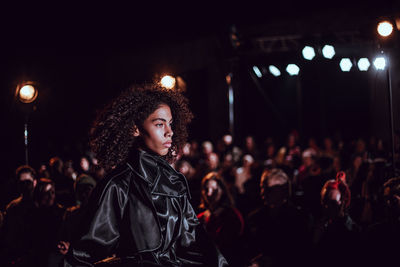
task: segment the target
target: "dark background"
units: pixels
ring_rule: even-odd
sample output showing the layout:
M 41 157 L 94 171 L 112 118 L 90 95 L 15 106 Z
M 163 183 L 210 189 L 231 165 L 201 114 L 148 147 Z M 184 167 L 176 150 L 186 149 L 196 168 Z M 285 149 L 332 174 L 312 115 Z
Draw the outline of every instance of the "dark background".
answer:
M 15 98 L 15 88 L 20 81 L 29 80 L 36 81 L 39 94 L 29 118 L 29 162 L 35 167 L 56 155 L 71 159 L 87 149 L 87 134 L 97 111 L 124 89 L 135 83 L 150 82 L 163 74 L 180 75 L 187 83 L 186 94 L 195 117 L 190 127 L 190 138 L 201 141 L 208 139 L 215 141 L 229 130 L 226 74 L 233 73 L 232 85 L 235 91 L 235 141 L 240 145 L 245 135 L 253 134 L 260 143 L 270 135 L 280 142 L 284 141 L 289 131 L 296 129 L 304 140 L 311 135 L 320 138 L 329 135 L 341 134 L 345 138 L 379 136 L 390 142 L 388 94 L 385 72 L 378 72 L 371 66 L 368 72 L 361 72 L 354 66 L 348 74 L 339 69 L 339 57 L 346 56 L 355 59 L 364 56 L 371 60 L 383 49 L 391 51 L 395 122 L 398 130 L 399 100 L 398 30 L 391 42 L 381 42 L 374 31 L 380 18 L 400 16 L 398 1 L 349 1 L 323 2 L 286 1 L 277 4 L 263 3 L 220 4 L 201 2 L 190 6 L 150 3 L 148 7 L 98 6 L 63 6 L 40 8 L 36 6 L 22 6 L 3 10 L 1 38 L 2 46 L 0 56 L 1 115 L 2 181 L 9 179 L 17 166 L 25 162 L 23 137 L 25 114 L 22 110 L 33 106 L 22 105 Z M 335 45 L 337 55 L 331 60 L 323 59 L 319 53 L 313 61 L 305 61 L 300 54 L 305 44 L 321 46 L 326 43 Z M 252 78 L 252 65 L 267 66 L 272 63 L 281 68 L 282 76 L 276 78 L 266 74 L 255 82 Z M 280 37 L 288 40 L 294 36 L 296 41 L 285 45 L 276 41 L 272 50 L 266 51 L 256 45 L 262 38 Z M 301 67 L 299 76 L 289 76 L 283 69 L 291 61 Z M 232 42 L 232 34 L 236 34 L 239 43 Z

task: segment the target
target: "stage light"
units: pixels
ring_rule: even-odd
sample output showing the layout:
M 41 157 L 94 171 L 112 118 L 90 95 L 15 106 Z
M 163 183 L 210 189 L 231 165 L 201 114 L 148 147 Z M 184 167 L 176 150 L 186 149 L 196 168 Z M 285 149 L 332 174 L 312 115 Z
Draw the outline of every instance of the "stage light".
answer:
M 166 76 L 162 77 L 161 81 L 161 85 L 166 88 L 169 89 L 173 89 L 175 87 L 176 79 L 173 77 L 169 75 L 164 75 Z
M 348 58 L 342 58 L 339 64 L 342 71 L 345 72 L 349 72 L 352 67 L 352 63 L 350 59 Z
M 279 69 L 275 66 L 274 65 L 270 65 L 269 68 L 270 73 L 274 76 L 277 77 L 281 75 L 281 73 Z
M 289 74 L 289 75 L 293 76 L 294 75 L 298 75 L 299 71 L 300 70 L 298 66 L 294 64 L 288 64 L 288 65 L 286 69 L 286 70 Z
M 383 21 L 379 23 L 377 27 L 377 30 L 380 36 L 384 37 L 388 37 L 393 31 L 393 24 L 388 21 Z
M 325 45 L 322 49 L 322 53 L 324 57 L 328 59 L 332 59 L 335 54 L 335 50 L 333 46 L 329 45 Z
M 262 74 L 260 70 L 257 66 L 253 66 L 253 70 L 255 74 L 256 74 L 258 78 L 261 78 L 262 76 Z
M 37 89 L 32 85 L 34 84 L 26 83 L 17 86 L 17 94 L 20 101 L 24 103 L 32 103 L 37 97 L 38 93 Z
M 370 66 L 370 62 L 369 62 L 368 58 L 360 58 L 357 64 L 360 71 L 366 71 L 368 70 Z
M 315 56 L 315 52 L 314 48 L 309 46 L 305 46 L 302 51 L 302 53 L 303 57 L 307 60 L 312 60 Z
M 376 69 L 379 70 L 384 70 L 386 66 L 386 61 L 384 57 L 377 57 L 374 61 L 373 63 Z

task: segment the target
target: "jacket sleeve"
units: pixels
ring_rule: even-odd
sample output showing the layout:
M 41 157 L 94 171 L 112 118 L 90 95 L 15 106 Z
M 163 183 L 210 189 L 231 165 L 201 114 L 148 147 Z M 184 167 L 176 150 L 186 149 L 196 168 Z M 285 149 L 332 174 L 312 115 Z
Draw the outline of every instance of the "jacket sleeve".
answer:
M 200 224 L 195 212 L 188 199 L 186 199 L 184 206 L 184 219 L 178 253 L 179 258 L 184 264 L 184 266 L 196 266 L 221 267 L 225 267 L 229 265 L 226 260 L 215 245 L 208 236 L 202 224 Z
M 75 242 L 73 242 L 71 248 L 66 257 L 64 264 L 65 267 L 74 266 L 78 267 L 83 266 L 92 266 L 96 262 L 112 255 L 118 246 L 120 235 L 120 227 L 124 210 L 127 202 L 127 190 L 123 190 L 125 186 L 111 181 L 100 192 L 96 192 L 92 202 L 87 207 L 87 215 L 83 222 L 86 226 L 78 236 Z

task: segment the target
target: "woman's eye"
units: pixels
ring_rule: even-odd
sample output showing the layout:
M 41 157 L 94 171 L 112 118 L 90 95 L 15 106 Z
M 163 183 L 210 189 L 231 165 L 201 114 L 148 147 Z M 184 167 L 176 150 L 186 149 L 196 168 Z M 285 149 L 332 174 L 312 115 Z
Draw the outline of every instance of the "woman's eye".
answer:
M 155 127 L 162 127 L 164 125 L 160 123 L 155 125 L 157 126 Z

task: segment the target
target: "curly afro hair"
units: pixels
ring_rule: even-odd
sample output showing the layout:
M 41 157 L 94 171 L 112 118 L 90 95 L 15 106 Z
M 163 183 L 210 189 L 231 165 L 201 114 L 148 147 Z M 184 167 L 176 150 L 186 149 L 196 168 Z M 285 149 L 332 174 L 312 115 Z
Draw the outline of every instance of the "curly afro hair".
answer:
M 183 95 L 176 91 L 164 89 L 159 84 L 145 84 L 133 87 L 123 92 L 101 111 L 97 117 L 90 132 L 90 145 L 100 164 L 105 170 L 109 170 L 125 162 L 132 148 L 138 145 L 138 137 L 134 137 L 133 132 L 135 127 L 141 130 L 144 122 L 148 116 L 154 112 L 160 105 L 165 104 L 170 107 L 174 122 L 172 126 L 174 133 L 172 140 L 172 145 L 167 154 L 164 158 L 170 162 L 173 162 L 177 154 L 181 149 L 185 143 L 188 135 L 186 127 L 193 117 L 193 115 L 188 107 L 188 101 Z

